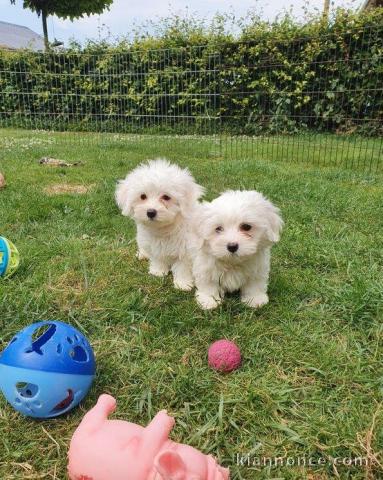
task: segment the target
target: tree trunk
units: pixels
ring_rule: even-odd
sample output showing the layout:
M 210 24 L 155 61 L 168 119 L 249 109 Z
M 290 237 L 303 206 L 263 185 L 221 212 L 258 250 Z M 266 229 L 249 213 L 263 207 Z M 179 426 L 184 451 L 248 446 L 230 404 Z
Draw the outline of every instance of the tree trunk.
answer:
M 330 0 L 324 0 L 323 18 L 327 23 L 329 16 L 330 4 Z
M 42 18 L 42 22 L 43 28 L 44 37 L 45 51 L 48 52 L 50 47 L 49 46 L 48 32 L 47 23 L 47 15 L 44 9 L 41 13 Z

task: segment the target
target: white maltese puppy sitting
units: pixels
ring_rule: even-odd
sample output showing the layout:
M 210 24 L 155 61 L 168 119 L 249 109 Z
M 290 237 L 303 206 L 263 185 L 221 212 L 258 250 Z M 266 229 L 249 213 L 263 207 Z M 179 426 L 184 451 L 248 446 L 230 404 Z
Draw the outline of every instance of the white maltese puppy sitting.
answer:
M 283 223 L 277 208 L 260 193 L 253 191 L 227 191 L 210 203 L 205 203 L 200 206 L 199 221 L 199 230 L 200 238 L 193 262 L 193 272 L 197 289 L 196 296 L 199 305 L 205 309 L 213 309 L 219 305 L 225 292 L 232 292 L 241 289 L 241 300 L 250 307 L 257 308 L 269 302 L 267 292 L 270 264 L 270 251 L 273 244 L 278 242 Z
M 171 163 L 164 159 L 156 159 L 140 165 L 118 183 L 116 191 L 116 201 L 123 215 L 134 218 L 137 228 L 138 259 L 149 259 L 150 265 L 149 271 L 154 276 L 165 276 L 172 270 L 175 287 L 184 290 L 191 290 L 194 284 L 192 273 L 192 264 L 189 249 L 189 245 L 191 232 L 190 223 L 193 217 L 193 212 L 204 191 L 203 187 L 197 184 L 189 171 Z

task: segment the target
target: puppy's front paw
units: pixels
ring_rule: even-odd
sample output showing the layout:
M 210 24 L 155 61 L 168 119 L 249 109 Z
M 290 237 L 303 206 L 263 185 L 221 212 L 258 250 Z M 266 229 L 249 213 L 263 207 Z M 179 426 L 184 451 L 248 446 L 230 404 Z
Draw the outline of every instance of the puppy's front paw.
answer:
M 253 295 L 245 295 L 241 297 L 242 302 L 249 306 L 250 307 L 255 308 L 259 308 L 269 302 L 269 298 L 267 294 L 265 293 L 257 293 Z
M 163 266 L 154 265 L 150 265 L 149 272 L 151 274 L 158 277 L 163 277 L 165 276 L 169 273 L 169 269 Z
M 185 277 L 185 278 L 174 277 L 174 287 L 180 290 L 184 291 L 188 291 L 192 290 L 194 282 L 193 283 L 193 279 Z
M 196 292 L 196 299 L 201 308 L 207 310 L 213 309 L 217 307 L 221 302 L 220 299 L 216 299 L 214 296 L 208 295 L 200 292 Z
M 150 257 L 143 251 L 138 251 L 136 255 L 136 257 L 140 260 L 146 260 Z

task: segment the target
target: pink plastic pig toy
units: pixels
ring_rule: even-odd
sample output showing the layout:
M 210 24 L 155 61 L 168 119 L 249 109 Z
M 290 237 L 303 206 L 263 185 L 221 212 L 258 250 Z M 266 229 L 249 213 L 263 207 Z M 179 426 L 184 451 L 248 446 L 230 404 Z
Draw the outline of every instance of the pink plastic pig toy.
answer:
M 146 428 L 124 421 L 107 419 L 108 415 L 115 410 L 116 402 L 114 398 L 105 394 L 100 396 L 96 405 L 85 416 L 74 434 L 70 444 L 68 472 L 71 480 L 229 480 L 229 471 L 218 465 L 212 456 L 207 456 L 192 447 L 171 441 L 168 437 L 175 423 L 174 419 L 167 415 L 166 411 L 160 411 Z

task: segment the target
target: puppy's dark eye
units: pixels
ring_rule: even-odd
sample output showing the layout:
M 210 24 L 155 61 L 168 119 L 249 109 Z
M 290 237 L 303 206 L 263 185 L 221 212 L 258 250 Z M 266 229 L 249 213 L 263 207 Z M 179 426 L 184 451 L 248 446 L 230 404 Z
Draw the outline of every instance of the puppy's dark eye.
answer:
M 162 196 L 161 199 L 167 201 L 168 201 L 172 198 L 170 196 L 165 194 L 165 195 Z
M 240 230 L 246 232 L 251 230 L 252 228 L 252 226 L 250 224 L 244 223 L 240 225 Z
M 140 197 L 142 200 L 146 200 L 147 199 L 147 195 L 143 193 L 143 195 L 142 193 Z
M 223 227 L 221 226 L 217 226 L 219 227 L 216 227 L 215 231 L 218 233 L 222 232 L 223 231 Z

